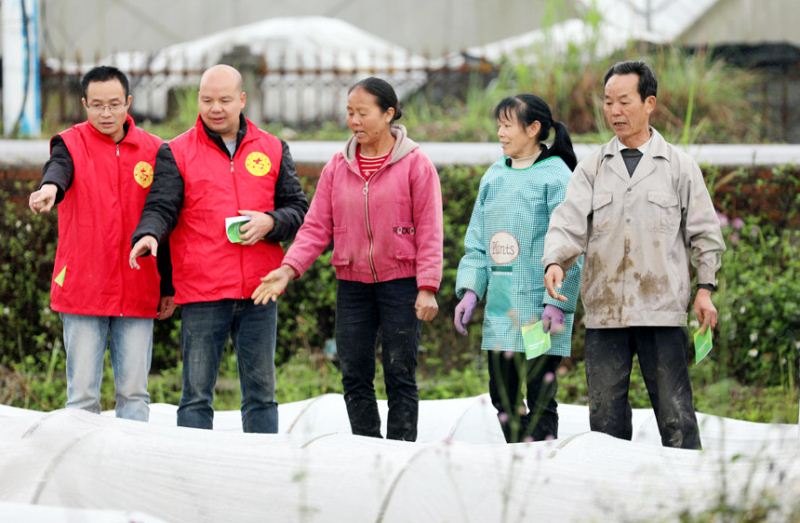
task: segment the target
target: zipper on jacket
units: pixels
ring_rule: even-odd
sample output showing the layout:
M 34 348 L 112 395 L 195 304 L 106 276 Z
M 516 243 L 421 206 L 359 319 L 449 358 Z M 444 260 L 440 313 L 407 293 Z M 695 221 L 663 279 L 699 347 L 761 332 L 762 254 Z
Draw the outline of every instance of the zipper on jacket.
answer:
M 374 240 L 371 228 L 369 212 L 369 205 L 368 201 L 369 185 L 370 180 L 374 180 L 378 174 L 383 172 L 388 166 L 390 162 L 386 162 L 368 178 L 363 175 L 358 168 L 348 164 L 348 167 L 360 178 L 364 181 L 364 188 L 362 189 L 365 199 L 365 215 L 366 227 L 368 235 L 369 245 L 368 258 L 370 267 L 374 282 L 377 283 L 378 279 L 374 263 Z
M 369 181 L 365 181 L 365 184 L 363 190 L 365 205 L 365 219 L 369 242 L 369 247 L 368 258 L 374 282 L 378 282 L 377 274 L 375 269 L 373 256 L 374 250 L 374 241 L 370 223 L 368 198 L 369 190 Z
M 236 200 L 237 210 L 241 206 L 235 174 L 235 165 L 233 157 L 232 155 L 230 158 L 230 171 Z M 246 283 L 245 279 L 244 262 L 243 257 L 244 253 L 242 248 L 239 249 L 241 284 L 241 299 L 246 299 L 245 294 Z
M 119 144 L 115 144 L 116 150 L 117 178 L 117 187 L 121 227 L 122 231 L 125 231 L 125 220 L 121 190 L 121 184 L 122 178 L 120 170 L 120 151 Z M 126 246 L 124 237 L 125 237 L 124 233 L 121 240 L 123 245 L 119 248 L 122 250 L 122 254 L 120 258 L 121 270 L 120 276 L 122 280 L 122 285 L 121 300 L 119 306 L 119 316 L 123 318 L 123 305 L 125 302 L 125 291 L 126 287 L 124 281 L 124 276 L 126 268 L 126 264 L 125 262 L 127 258 L 125 250 Z

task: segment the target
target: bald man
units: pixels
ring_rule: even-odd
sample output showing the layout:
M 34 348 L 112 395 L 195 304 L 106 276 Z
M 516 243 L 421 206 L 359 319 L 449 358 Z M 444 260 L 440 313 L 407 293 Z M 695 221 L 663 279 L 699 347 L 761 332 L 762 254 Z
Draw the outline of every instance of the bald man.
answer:
M 215 65 L 202 74 L 198 95 L 199 115 L 195 126 L 160 148 L 156 158 L 154 182 L 133 236 L 129 264 L 138 269 L 140 256 L 156 256 L 160 241 L 169 234 L 176 304 L 182 306 L 181 346 L 183 361 L 183 388 L 177 418 L 178 426 L 213 429 L 213 392 L 225 344 L 229 336 L 236 350 L 242 395 L 241 412 L 244 432 L 277 433 L 278 423 L 274 362 L 277 316 L 276 303 L 257 305 L 249 298 L 260 282 L 259 277 L 280 266 L 284 254 L 279 242 L 291 239 L 301 225 L 308 207 L 287 144 L 262 130 L 242 115 L 247 100 L 238 70 L 226 65 Z M 238 232 L 228 229 L 228 218 L 243 219 Z

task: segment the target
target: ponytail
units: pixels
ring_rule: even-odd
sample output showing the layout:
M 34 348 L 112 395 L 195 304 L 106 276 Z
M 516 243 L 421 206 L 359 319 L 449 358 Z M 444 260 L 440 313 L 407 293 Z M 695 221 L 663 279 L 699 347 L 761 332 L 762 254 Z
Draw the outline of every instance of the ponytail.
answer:
M 566 164 L 570 170 L 574 170 L 577 164 L 577 160 L 569 134 L 565 125 L 559 121 L 554 121 L 552 127 L 555 131 L 555 134 L 552 146 L 545 151 L 541 156 L 542 158 L 546 157 L 557 156 L 561 158 Z

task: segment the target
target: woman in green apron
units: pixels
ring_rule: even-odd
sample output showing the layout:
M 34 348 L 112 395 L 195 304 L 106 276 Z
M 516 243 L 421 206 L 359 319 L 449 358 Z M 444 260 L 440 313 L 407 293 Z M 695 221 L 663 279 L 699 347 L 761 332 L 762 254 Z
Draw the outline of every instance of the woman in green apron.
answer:
M 478 301 L 485 298 L 482 349 L 488 351 L 491 400 L 496 409 L 507 442 L 553 439 L 557 437 L 558 419 L 555 397 L 557 388 L 557 370 L 562 358 L 570 355 L 573 319 L 580 283 L 581 259 L 568 271 L 561 292 L 569 298 L 567 303 L 551 299 L 545 291 L 541 261 L 550 215 L 564 198 L 569 177 L 576 164 L 576 159 L 566 127 L 553 119 L 550 108 L 540 97 L 529 94 L 521 94 L 501 101 L 495 109 L 499 138 L 504 155 L 488 169 L 482 178 L 465 239 L 465 253 L 459 264 L 455 291 L 460 301 L 455 311 L 454 323 L 457 330 L 464 335 Z M 540 338 L 549 337 L 550 347 L 544 354 L 530 360 L 526 359 L 526 341 L 532 341 L 522 333 L 540 320 Z M 527 384 L 527 409 L 522 403 L 521 384 Z M 553 146 L 544 145 L 552 129 L 554 133 Z

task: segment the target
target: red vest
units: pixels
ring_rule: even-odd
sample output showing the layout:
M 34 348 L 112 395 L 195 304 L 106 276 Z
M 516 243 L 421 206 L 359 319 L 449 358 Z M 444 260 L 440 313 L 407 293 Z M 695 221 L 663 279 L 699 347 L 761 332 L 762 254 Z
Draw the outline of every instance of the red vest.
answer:
M 199 117 L 195 126 L 169 143 L 184 183 L 184 198 L 178 222 L 170 237 L 176 304 L 230 299 L 248 299 L 260 282 L 260 278 L 279 266 L 283 258 L 283 251 L 280 244 L 264 241 L 248 247 L 229 242 L 226 235 L 225 218 L 238 216 L 238 210 L 270 211 L 274 209 L 275 187 L 282 159 L 282 144 L 277 138 L 261 130 L 248 120 L 246 134 L 232 159 L 209 138 Z
M 141 270 L 131 269 L 128 264 L 131 236 L 138 222 L 153 179 L 153 167 L 161 139 L 135 127 L 133 120 L 127 116 L 128 132 L 119 145 L 85 121 L 61 133 L 74 165 L 72 182 L 58 208 L 58 223 L 59 233 L 51 293 L 51 309 L 64 313 L 103 316 L 123 316 L 155 318 L 158 309 L 160 280 L 155 260 L 151 256 L 141 257 Z

